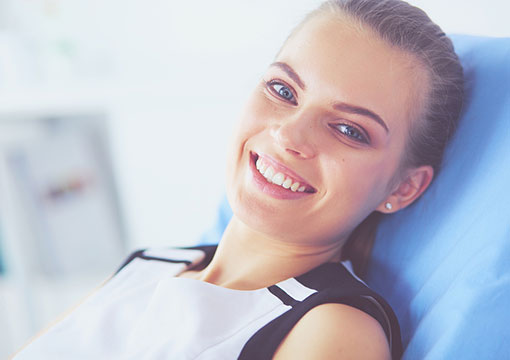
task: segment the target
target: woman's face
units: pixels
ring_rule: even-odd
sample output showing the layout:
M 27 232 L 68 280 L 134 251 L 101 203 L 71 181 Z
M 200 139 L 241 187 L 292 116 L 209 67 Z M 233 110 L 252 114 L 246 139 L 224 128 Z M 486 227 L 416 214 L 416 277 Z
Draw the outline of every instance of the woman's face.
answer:
M 362 31 L 326 14 L 311 19 L 288 40 L 249 99 L 234 137 L 227 167 L 227 194 L 236 217 L 253 229 L 272 237 L 305 244 L 332 243 L 346 238 L 355 227 L 374 210 L 380 208 L 392 190 L 392 180 L 398 170 L 410 124 L 411 110 L 418 103 L 422 72 L 411 57 L 387 45 L 367 31 Z

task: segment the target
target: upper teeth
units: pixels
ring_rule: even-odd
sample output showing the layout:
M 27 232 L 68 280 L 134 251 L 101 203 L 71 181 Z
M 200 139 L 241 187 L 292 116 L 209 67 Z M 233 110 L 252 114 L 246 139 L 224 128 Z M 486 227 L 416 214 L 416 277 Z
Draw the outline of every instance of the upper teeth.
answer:
M 280 172 L 276 173 L 273 167 L 262 162 L 261 158 L 258 158 L 256 162 L 256 167 L 259 172 L 265 177 L 268 182 L 277 185 L 279 185 L 286 189 L 289 189 L 294 192 L 298 191 L 299 192 L 304 192 L 306 188 L 303 184 L 301 187 L 299 182 L 295 181 L 289 177 Z

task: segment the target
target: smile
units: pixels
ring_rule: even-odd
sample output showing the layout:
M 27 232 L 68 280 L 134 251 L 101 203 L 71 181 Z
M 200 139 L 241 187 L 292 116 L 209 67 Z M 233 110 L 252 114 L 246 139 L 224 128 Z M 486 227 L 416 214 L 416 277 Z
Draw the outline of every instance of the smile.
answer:
M 305 195 L 317 192 L 313 187 L 306 182 L 306 181 L 284 165 L 266 155 L 260 155 L 252 152 L 250 157 L 255 171 L 259 174 L 258 179 L 262 178 L 267 185 L 265 188 L 271 188 L 275 191 L 279 192 L 277 189 L 285 193 L 292 194 L 292 193 Z

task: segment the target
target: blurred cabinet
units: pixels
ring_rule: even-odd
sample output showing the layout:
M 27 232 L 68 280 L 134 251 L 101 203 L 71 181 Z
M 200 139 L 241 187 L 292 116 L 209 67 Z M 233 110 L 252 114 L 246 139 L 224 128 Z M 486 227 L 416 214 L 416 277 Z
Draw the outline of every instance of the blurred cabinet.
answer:
M 20 93 L 0 94 L 0 192 L 0 253 L 1 257 L 0 290 L 0 358 L 3 358 L 16 349 L 32 335 L 104 280 L 117 266 L 125 255 L 126 242 L 112 168 L 108 131 L 108 112 L 97 98 L 93 101 L 85 94 L 36 92 L 29 95 Z

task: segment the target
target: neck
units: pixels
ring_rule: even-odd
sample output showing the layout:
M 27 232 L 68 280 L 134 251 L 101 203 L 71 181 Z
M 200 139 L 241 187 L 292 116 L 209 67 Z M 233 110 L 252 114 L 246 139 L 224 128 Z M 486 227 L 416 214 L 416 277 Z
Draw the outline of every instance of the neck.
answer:
M 326 262 L 338 261 L 341 248 L 342 241 L 319 243 L 309 243 L 303 244 L 285 239 L 276 239 L 257 232 L 247 226 L 234 216 L 227 227 L 213 259 L 208 266 L 197 274 L 197 279 L 225 287 L 242 290 L 252 290 L 269 286 L 289 278 L 300 275 Z

